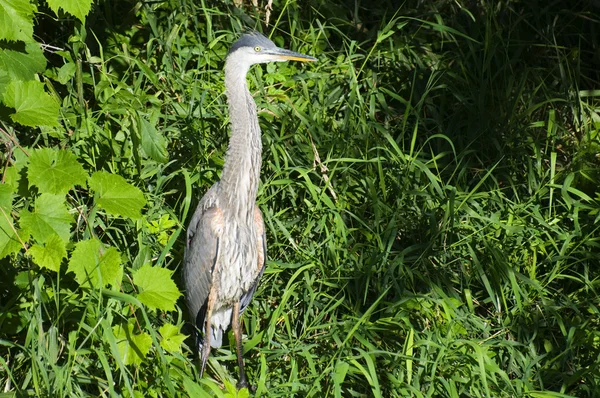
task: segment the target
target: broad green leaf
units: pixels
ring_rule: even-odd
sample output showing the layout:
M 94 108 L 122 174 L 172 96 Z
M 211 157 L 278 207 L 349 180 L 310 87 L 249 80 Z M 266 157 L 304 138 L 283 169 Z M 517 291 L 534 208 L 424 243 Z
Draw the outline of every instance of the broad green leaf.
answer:
M 141 302 L 152 309 L 159 309 L 165 311 L 174 311 L 177 299 L 182 295 L 172 278 L 172 271 L 165 268 L 157 267 L 153 267 L 149 265 L 145 265 L 135 272 L 133 279 L 135 285 L 142 290 L 138 297 Z
M 65 84 L 75 75 L 76 69 L 76 64 L 72 62 L 69 62 L 65 64 L 59 69 L 57 78 L 58 80 L 61 84 Z
M 29 235 L 25 232 L 19 230 L 20 238 L 18 236 L 12 219 L 11 212 L 0 207 L 0 260 L 8 255 L 18 252 L 22 247 L 21 241 L 25 242 L 29 239 Z
M 4 92 L 6 91 L 6 88 L 11 81 L 12 80 L 9 75 L 7 71 L 0 69 L 0 101 L 2 101 Z
M 29 253 L 33 258 L 34 262 L 41 267 L 47 268 L 55 272 L 59 272 L 62 259 L 66 257 L 67 255 L 64 241 L 57 235 L 53 235 L 47 239 L 46 244 L 42 246 L 36 244 L 29 248 Z
M 68 272 L 75 272 L 75 278 L 80 285 L 88 284 L 95 288 L 103 287 L 109 284 L 115 286 L 121 281 L 123 271 L 120 254 L 116 248 L 112 247 L 104 247 L 100 241 L 96 239 L 77 242 L 69 260 Z
M 43 83 L 35 81 L 23 81 L 13 80 L 7 87 L 3 99 L 4 103 L 9 107 L 13 108 L 17 111 L 9 116 L 12 120 L 23 125 L 32 127 L 45 126 L 58 126 L 59 103 L 45 91 Z
M 13 194 L 16 188 L 12 185 L 8 184 L 0 184 L 0 208 L 3 208 L 7 213 L 12 210 L 12 206 Z
M 0 0 L 0 40 L 17 41 L 31 41 L 33 34 L 33 17 L 37 7 L 28 0 Z
M 133 322 L 128 322 L 126 326 L 118 325 L 113 327 L 113 332 L 117 340 L 117 345 L 122 362 L 127 365 L 140 365 L 146 357 L 152 344 L 152 339 L 147 333 L 135 334 Z
M 85 185 L 87 174 L 73 153 L 65 150 L 58 150 L 50 148 L 42 148 L 36 150 L 31 154 L 30 163 L 28 170 L 28 178 L 31 185 L 36 185 L 41 192 L 51 193 L 60 195 L 64 195 L 76 185 Z
M 13 148 L 12 156 L 14 157 L 15 161 L 14 160 L 13 166 L 20 170 L 27 166 L 29 163 L 29 154 L 25 151 L 28 151 L 31 149 L 29 148 L 15 147 L 17 148 Z
M 168 158 L 167 148 L 166 150 L 167 143 L 166 139 L 162 135 L 158 133 L 154 125 L 142 117 L 139 117 L 139 127 L 141 134 L 141 142 L 143 150 L 149 157 L 158 162 L 163 163 L 167 162 Z
M 5 71 L 11 81 L 16 80 L 28 81 L 34 79 L 37 73 L 43 72 L 46 68 L 46 59 L 38 42 L 26 43 L 24 51 L 19 51 L 12 49 L 0 48 L 0 70 Z M 0 93 L 1 96 L 5 93 Z
M 35 240 L 40 243 L 45 243 L 47 239 L 56 234 L 66 243 L 70 240 L 70 229 L 73 218 L 69 213 L 65 204 L 64 196 L 62 196 L 44 193 L 35 200 L 34 213 L 23 209 L 20 219 L 20 226 L 28 228 Z
M 30 196 L 27 184 L 26 167 L 29 162 L 29 156 L 25 154 L 21 148 L 14 148 L 12 155 L 15 160 L 12 165 L 6 168 L 4 175 L 4 183 L 12 186 L 14 192 L 22 196 Z
M 92 190 L 96 192 L 96 199 L 97 204 L 108 212 L 114 215 L 118 215 L 138 220 L 141 216 L 141 209 L 146 203 L 143 193 L 137 188 L 128 183 L 123 177 L 105 172 L 101 171 L 93 173 L 89 180 L 89 185 Z
M 17 168 L 13 166 L 10 166 L 6 168 L 4 175 L 5 183 L 1 185 L 6 185 L 11 187 L 11 191 L 14 192 L 17 190 L 21 178 L 21 174 Z
M 88 14 L 91 8 L 92 0 L 46 0 L 49 6 L 57 15 L 60 8 L 79 19 L 81 22 L 85 22 L 85 18 Z
M 181 353 L 182 349 L 181 348 L 184 341 L 188 336 L 180 333 L 180 329 L 176 326 L 171 324 L 164 324 L 159 328 L 159 332 L 162 337 L 160 344 L 164 349 L 170 352 L 174 352 Z

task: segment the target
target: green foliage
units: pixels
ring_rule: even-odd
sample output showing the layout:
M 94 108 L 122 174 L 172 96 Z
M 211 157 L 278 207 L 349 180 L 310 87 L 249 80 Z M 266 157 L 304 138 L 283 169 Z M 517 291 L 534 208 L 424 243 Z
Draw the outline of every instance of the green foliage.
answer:
M 4 184 L 0 185 L 0 208 L 1 208 L 6 211 L 10 211 L 12 207 L 13 195 L 13 187 L 9 184 Z
M 73 153 L 65 150 L 58 150 L 51 148 L 41 148 L 34 151 L 31 155 L 27 173 L 30 185 L 34 185 L 38 188 L 40 192 L 54 194 L 63 196 L 76 185 L 85 185 L 87 174 Z
M 33 213 L 26 210 L 21 211 L 20 223 L 21 227 L 28 229 L 33 237 L 37 242 L 46 243 L 50 237 L 57 236 L 65 243 L 70 240 L 70 225 L 73 220 L 66 207 L 64 201 L 64 197 L 57 195 L 44 193 L 35 199 L 35 209 Z
M 115 286 L 119 284 L 121 280 L 123 271 L 121 264 L 120 254 L 116 248 L 112 247 L 104 247 L 100 241 L 96 239 L 91 239 L 78 242 L 75 246 L 69 261 L 68 271 L 75 273 L 75 279 L 81 285 L 87 285 L 93 288 L 103 287 L 109 285 Z
M 0 3 L 0 38 L 13 41 L 19 40 L 24 41 L 29 41 L 33 35 L 33 23 L 34 11 L 36 11 L 35 5 L 28 1 L 14 1 L 2 0 Z
M 1 0 L 0 5 L 0 58 L 0 103 L 16 111 L 9 115 L 13 122 L 32 127 L 45 126 L 58 126 L 59 105 L 55 99 L 44 90 L 45 84 L 36 80 L 46 67 L 46 61 L 39 43 L 34 40 L 34 14 L 38 8 L 38 1 L 16 0 L 11 1 Z M 50 8 L 57 14 L 60 8 L 74 15 L 83 22 L 91 7 L 91 0 L 71 0 L 69 1 L 47 1 Z
M 228 128 L 222 69 L 224 57 L 245 24 L 266 32 L 278 45 L 319 57 L 315 64 L 281 63 L 253 67 L 247 79 L 258 106 L 264 148 L 259 203 L 267 226 L 268 266 L 254 299 L 244 314 L 245 362 L 256 396 L 303 397 L 594 397 L 600 395 L 600 339 L 598 285 L 600 198 L 598 72 L 598 10 L 594 2 L 556 2 L 540 8 L 536 2 L 395 2 L 388 0 L 372 4 L 350 1 L 272 2 L 272 9 L 246 1 L 239 9 L 229 2 L 97 2 L 85 1 L 0 1 L 0 130 L 4 146 L 0 197 L 0 381 L 6 393 L 21 396 L 249 396 L 249 390 L 236 391 L 237 368 L 232 334 L 212 354 L 205 377 L 198 378 L 191 331 L 184 328 L 187 312 L 176 284 L 185 245 L 183 230 L 200 196 L 219 178 L 227 145 Z
M 82 22 L 85 22 L 86 17 L 90 11 L 92 3 L 91 1 L 71 0 L 47 0 L 49 7 L 58 14 L 58 10 L 61 9 L 66 12 L 69 13 L 77 18 Z
M 113 328 L 113 332 L 117 340 L 117 344 L 120 356 L 120 360 L 126 365 L 140 365 L 148 353 L 152 345 L 152 338 L 146 333 L 135 334 L 133 322 L 129 322 L 124 326 L 118 325 Z
M 41 245 L 37 244 L 32 245 L 29 249 L 29 253 L 32 257 L 34 262 L 41 267 L 51 270 L 58 273 L 60 270 L 60 266 L 62 261 L 67 255 L 65 244 L 65 241 L 55 234 L 45 239 L 45 244 Z
M 0 258 L 3 258 L 14 253 L 18 252 L 21 248 L 21 242 L 20 237 L 17 233 L 16 228 L 9 214 L 9 211 L 4 209 L 5 208 L 0 208 L 1 215 L 0 220 Z
M 139 130 L 141 134 L 141 145 L 146 154 L 152 159 L 163 164 L 168 160 L 167 149 L 167 143 L 166 138 L 159 134 L 155 126 L 151 123 L 143 118 L 139 118 Z
M 138 296 L 138 300 L 151 309 L 159 309 L 163 311 L 174 311 L 176 302 L 181 295 L 175 283 L 170 279 L 172 272 L 164 268 L 154 267 L 148 265 L 144 265 L 133 274 L 133 282 L 141 291 Z
M 36 74 L 43 72 L 46 67 L 47 62 L 42 50 L 37 42 L 26 42 L 24 45 L 24 51 L 19 51 L 8 48 L 0 48 L 0 71 L 4 72 L 5 76 L 7 77 L 6 84 L 2 86 L 3 90 L 0 98 L 4 98 L 5 92 L 9 82 L 14 85 L 19 84 L 21 88 L 27 87 L 24 83 L 38 83 L 33 81 Z M 14 96 L 28 97 L 24 92 L 20 92 L 13 88 Z M 38 87 L 34 84 L 34 88 Z
M 188 336 L 180 333 L 180 328 L 174 325 L 170 324 L 164 324 L 159 328 L 159 332 L 162 337 L 160 344 L 166 350 L 175 353 L 182 353 L 181 347 L 185 340 Z
M 137 219 L 141 217 L 141 209 L 146 204 L 143 193 L 137 188 L 131 185 L 121 176 L 102 171 L 93 173 L 89 180 L 89 186 L 97 194 L 96 201 L 99 206 L 111 214 L 116 216 L 120 215 L 128 218 Z
M 59 105 L 53 98 L 44 91 L 44 84 L 34 81 L 27 81 L 25 82 L 16 80 L 8 84 L 3 96 L 3 101 L 8 107 L 15 108 L 16 112 L 10 115 L 12 120 L 23 125 L 32 127 L 41 126 L 59 126 L 57 115 L 58 115 Z

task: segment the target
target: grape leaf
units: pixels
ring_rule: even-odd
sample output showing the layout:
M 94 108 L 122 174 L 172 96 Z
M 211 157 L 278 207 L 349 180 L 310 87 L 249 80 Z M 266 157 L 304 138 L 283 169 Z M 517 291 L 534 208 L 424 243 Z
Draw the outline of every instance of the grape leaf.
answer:
M 181 353 L 182 351 L 181 347 L 184 341 L 188 336 L 180 333 L 180 329 L 176 326 L 171 324 L 164 324 L 159 328 L 159 332 L 162 337 L 160 344 L 164 349 L 170 352 L 174 352 Z
M 24 51 L 0 47 L 0 70 L 5 71 L 9 80 L 6 85 L 12 80 L 19 80 L 26 81 L 33 80 L 36 74 L 43 72 L 46 68 L 46 59 L 39 44 L 35 42 L 25 43 Z M 3 82 L 7 77 L 2 77 Z M 0 95 L 4 95 L 3 91 Z
M 64 241 L 57 235 L 53 235 L 47 239 L 46 244 L 43 246 L 36 244 L 29 248 L 29 253 L 33 258 L 34 262 L 41 267 L 47 268 L 55 272 L 59 272 L 62 259 L 66 257 L 67 255 Z
M 105 248 L 99 240 L 95 239 L 89 239 L 91 240 L 81 241 L 76 244 L 69 261 L 68 272 L 75 272 L 75 278 L 80 285 L 88 284 L 95 288 L 103 287 L 109 284 L 114 286 L 122 280 L 123 269 L 121 262 L 120 254 L 116 248 L 112 247 Z
M 35 200 L 35 209 L 33 213 L 23 209 L 20 219 L 20 225 L 29 229 L 36 242 L 44 243 L 52 236 L 56 234 L 66 244 L 70 239 L 70 228 L 73 218 L 69 213 L 64 203 L 64 196 L 62 196 L 44 193 Z
M 11 212 L 0 207 L 0 259 L 17 252 L 21 249 L 22 245 L 21 241 L 28 241 L 29 236 L 26 232 L 20 231 L 21 239 L 20 241 L 18 236 L 12 219 Z
M 28 0 L 0 0 L 0 40 L 17 41 L 31 41 L 33 34 L 33 22 L 34 12 L 37 7 Z
M 133 283 L 143 291 L 137 296 L 141 302 L 152 309 L 159 309 L 165 311 L 174 311 L 177 299 L 182 295 L 172 278 L 172 272 L 165 268 L 157 267 L 153 267 L 149 265 L 145 265 L 135 272 L 133 276 Z
M 89 12 L 91 8 L 92 0 L 47 0 L 48 5 L 54 12 L 58 14 L 59 7 L 60 8 L 79 19 L 81 22 L 85 22 L 85 18 Z
M 0 184 L 0 208 L 3 208 L 8 214 L 12 209 L 13 194 L 15 187 L 10 184 Z
M 134 219 L 141 219 L 141 209 L 146 203 L 144 196 L 142 191 L 128 183 L 123 177 L 106 172 L 102 171 L 93 173 L 89 180 L 89 186 L 97 194 L 95 199 L 97 204 L 108 212 L 114 215 L 118 215 Z
M 112 330 L 117 340 L 117 345 L 121 359 L 125 365 L 140 365 L 148 353 L 152 344 L 152 338 L 146 333 L 134 334 L 134 326 L 132 322 L 128 322 L 126 326 L 118 325 L 114 326 Z
M 3 95 L 6 89 L 6 88 L 12 79 L 10 77 L 7 71 L 0 69 L 0 102 L 3 98 Z
M 28 183 L 26 175 L 26 167 L 29 162 L 29 155 L 26 155 L 21 148 L 14 148 L 12 155 L 15 159 L 12 165 L 5 169 L 4 180 L 4 184 L 12 186 L 13 192 L 17 193 L 21 196 L 30 196 L 28 187 Z
M 45 91 L 43 83 L 36 81 L 25 81 L 13 80 L 8 85 L 4 94 L 3 101 L 8 107 L 15 108 L 16 112 L 10 115 L 12 120 L 23 125 L 32 127 L 45 126 L 58 126 L 59 103 Z
M 28 170 L 28 178 L 31 185 L 36 185 L 42 193 L 43 192 L 64 195 L 75 185 L 85 185 L 87 174 L 81 165 L 77 160 L 76 155 L 66 150 L 57 150 L 50 148 L 41 148 L 32 152 L 30 159 L 30 164 Z

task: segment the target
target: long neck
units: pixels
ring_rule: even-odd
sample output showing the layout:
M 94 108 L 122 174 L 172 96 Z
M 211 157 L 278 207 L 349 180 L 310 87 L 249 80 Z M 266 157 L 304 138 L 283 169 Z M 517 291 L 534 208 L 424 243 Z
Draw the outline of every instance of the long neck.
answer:
M 240 217 L 248 217 L 249 221 L 253 217 L 260 175 L 262 147 L 261 134 L 257 114 L 256 105 L 248 89 L 246 79 L 247 68 L 241 68 L 234 62 L 226 62 L 225 69 L 225 82 L 231 126 L 231 135 L 219 186 L 222 196 L 226 199 L 229 209 Z

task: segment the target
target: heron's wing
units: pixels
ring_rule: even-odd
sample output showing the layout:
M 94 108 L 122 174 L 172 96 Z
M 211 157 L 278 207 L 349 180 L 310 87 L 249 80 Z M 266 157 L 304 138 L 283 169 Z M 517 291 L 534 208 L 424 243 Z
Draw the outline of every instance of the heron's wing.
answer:
M 204 209 L 200 207 L 201 203 L 188 228 L 186 249 L 184 261 L 183 274 L 187 303 L 191 315 L 191 319 L 199 329 L 203 331 L 204 315 L 202 309 L 207 301 L 213 279 L 213 273 L 218 263 L 220 244 L 220 239 L 223 229 L 223 216 L 221 210 L 215 206 Z
M 266 256 L 267 250 L 265 229 L 262 214 L 257 205 L 255 209 L 254 219 L 257 237 L 257 245 L 258 267 L 255 279 L 249 291 L 242 295 L 240 302 L 240 313 L 242 313 L 251 301 L 257 287 L 264 272 L 266 264 Z

